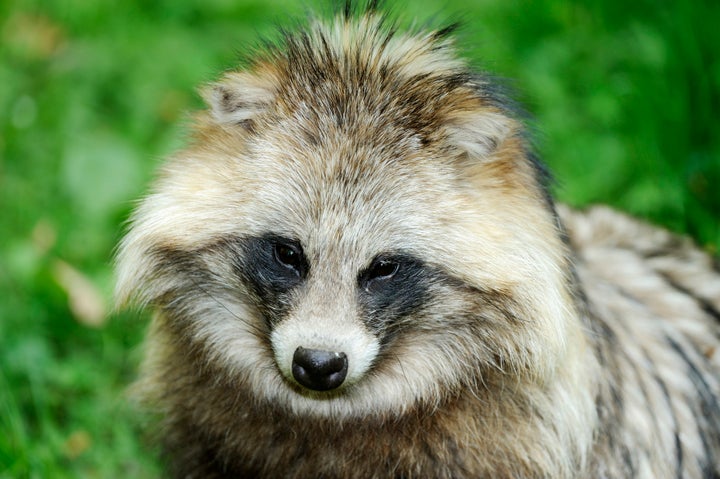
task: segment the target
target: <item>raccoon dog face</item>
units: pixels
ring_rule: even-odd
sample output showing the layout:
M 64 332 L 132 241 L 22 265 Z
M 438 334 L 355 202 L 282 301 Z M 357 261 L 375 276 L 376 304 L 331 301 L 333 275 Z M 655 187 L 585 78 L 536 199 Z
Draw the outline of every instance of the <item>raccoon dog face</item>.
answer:
M 486 78 L 470 75 L 464 63 L 455 58 L 445 31 L 418 35 L 392 33 L 380 18 L 371 16 L 314 25 L 307 33 L 286 36 L 282 46 L 260 55 L 247 71 L 231 72 L 204 92 L 210 111 L 199 119 L 193 145 L 173 159 L 136 213 L 118 256 L 119 300 L 133 298 L 156 309 L 146 374 L 161 374 L 157 364 L 171 363 L 174 357 L 189 356 L 237 391 L 237 395 L 302 414 L 338 417 L 398 414 L 418 406 L 437 404 L 470 387 L 482 396 L 490 383 L 521 378 L 540 384 L 556 372 L 556 365 L 566 355 L 569 321 L 564 249 L 536 167 L 529 157 L 521 129 Z

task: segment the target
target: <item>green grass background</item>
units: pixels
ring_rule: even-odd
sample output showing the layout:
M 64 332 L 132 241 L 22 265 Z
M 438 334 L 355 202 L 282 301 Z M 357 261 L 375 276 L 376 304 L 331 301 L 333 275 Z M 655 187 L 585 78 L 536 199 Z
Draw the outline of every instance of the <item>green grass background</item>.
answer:
M 129 312 L 106 316 L 112 289 L 111 255 L 135 199 L 142 195 L 162 158 L 182 145 L 188 112 L 202 107 L 194 87 L 215 77 L 278 25 L 303 16 L 306 4 L 287 0 L 154 0 L 7 0 L 0 3 L 0 478 L 155 477 L 160 472 L 152 450 L 141 442 L 142 419 L 128 403 L 123 390 L 134 377 L 147 316 Z M 538 149 L 557 177 L 557 197 L 576 205 L 604 202 L 692 236 L 712 253 L 720 246 L 720 2 L 612 1 L 575 2 L 486 0 L 480 1 L 440 0 L 396 4 L 394 10 L 404 18 L 464 18 L 458 41 L 476 64 L 507 78 L 535 119 Z

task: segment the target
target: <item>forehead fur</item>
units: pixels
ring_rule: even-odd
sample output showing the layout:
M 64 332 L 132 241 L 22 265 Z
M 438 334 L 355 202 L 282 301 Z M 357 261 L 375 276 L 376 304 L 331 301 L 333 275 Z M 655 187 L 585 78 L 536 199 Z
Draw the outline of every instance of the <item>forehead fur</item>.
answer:
M 354 140 L 363 142 L 378 140 L 390 145 L 397 139 L 412 137 L 423 146 L 438 145 L 444 139 L 450 138 L 452 147 L 472 137 L 481 144 L 485 138 L 491 144 L 510 130 L 503 106 L 504 102 L 497 90 L 486 78 L 470 72 L 464 61 L 456 55 L 449 34 L 453 28 L 417 33 L 401 33 L 383 17 L 371 11 L 361 16 L 339 16 L 329 22 L 316 20 L 305 30 L 284 34 L 282 40 L 259 55 L 246 70 L 227 73 L 223 79 L 205 92 L 215 119 L 223 123 L 243 123 L 250 129 L 264 129 L 270 124 L 289 119 L 296 128 L 295 137 L 312 144 L 319 141 L 318 134 L 330 130 L 352 131 Z M 482 111 L 484 118 L 476 117 Z
M 324 122 L 330 120 L 339 128 L 364 126 L 370 129 L 368 136 L 380 129 L 419 134 L 424 144 L 429 143 L 447 113 L 462 107 L 462 103 L 472 101 L 466 86 L 469 78 L 461 63 L 450 54 L 449 44 L 438 34 L 428 34 L 418 37 L 398 35 L 383 28 L 383 23 L 378 17 L 363 17 L 356 21 L 343 20 L 328 27 L 318 23 L 310 32 L 287 37 L 286 47 L 274 63 L 278 76 L 283 79 L 278 90 L 278 106 L 284 116 L 300 107 L 307 114 L 320 111 L 324 117 L 307 118 Z M 303 108 L 309 102 L 318 108 Z

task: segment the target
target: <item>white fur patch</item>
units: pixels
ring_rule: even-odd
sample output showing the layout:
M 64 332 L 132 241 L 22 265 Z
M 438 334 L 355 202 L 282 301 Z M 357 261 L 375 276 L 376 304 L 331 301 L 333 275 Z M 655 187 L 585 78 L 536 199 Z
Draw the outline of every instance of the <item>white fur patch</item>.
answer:
M 293 355 L 298 347 L 345 353 L 348 359 L 348 370 L 346 379 L 341 387 L 353 384 L 361 379 L 376 359 L 379 349 L 379 344 L 376 338 L 364 328 L 355 323 L 346 324 L 335 321 L 317 321 L 293 317 L 285 320 L 278 325 L 271 335 L 271 342 L 278 368 L 286 379 L 294 382 L 292 371 Z

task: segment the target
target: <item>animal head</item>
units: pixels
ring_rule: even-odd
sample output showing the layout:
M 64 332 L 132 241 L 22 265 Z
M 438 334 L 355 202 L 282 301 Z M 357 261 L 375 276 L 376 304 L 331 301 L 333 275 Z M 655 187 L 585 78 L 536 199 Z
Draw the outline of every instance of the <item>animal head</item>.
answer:
M 230 72 L 202 92 L 209 109 L 198 118 L 192 144 L 169 161 L 149 194 L 139 206 L 117 256 L 118 300 L 155 308 L 157 326 L 178 341 L 174 348 L 189 347 L 207 365 L 261 402 L 271 402 L 295 413 L 339 417 L 400 413 L 421 404 L 434 405 L 468 387 L 479 392 L 490 379 L 543 381 L 552 376 L 565 354 L 569 317 L 565 252 L 541 171 L 529 152 L 522 126 L 488 77 L 471 73 L 465 62 L 457 57 L 447 30 L 401 33 L 372 10 L 362 16 L 340 15 L 330 22 L 316 21 L 304 32 L 287 34 L 279 44 L 261 53 L 246 69 Z

